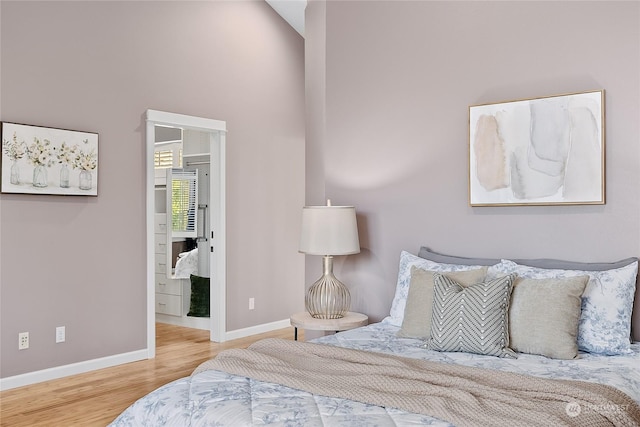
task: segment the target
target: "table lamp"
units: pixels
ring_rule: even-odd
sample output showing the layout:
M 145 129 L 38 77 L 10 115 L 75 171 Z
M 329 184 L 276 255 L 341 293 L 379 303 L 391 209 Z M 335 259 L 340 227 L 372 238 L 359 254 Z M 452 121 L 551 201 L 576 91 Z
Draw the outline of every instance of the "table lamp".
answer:
M 332 206 L 330 200 L 327 200 L 327 206 L 307 206 L 303 208 L 301 234 L 299 252 L 311 255 L 323 255 L 323 276 L 308 289 L 305 299 L 305 307 L 312 317 L 320 319 L 335 319 L 342 318 L 348 312 L 350 305 L 350 294 L 348 288 L 333 275 L 333 256 L 354 254 L 360 251 L 355 210 L 354 206 Z

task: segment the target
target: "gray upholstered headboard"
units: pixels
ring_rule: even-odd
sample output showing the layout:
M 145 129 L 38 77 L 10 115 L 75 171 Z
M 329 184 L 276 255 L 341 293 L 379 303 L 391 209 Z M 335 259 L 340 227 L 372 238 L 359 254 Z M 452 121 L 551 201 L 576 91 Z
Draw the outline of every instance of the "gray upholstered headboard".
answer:
M 635 257 L 631 257 L 616 262 L 604 263 L 588 263 L 567 261 L 551 259 L 510 259 L 518 264 L 540 268 L 572 270 L 591 271 L 599 271 L 620 268 L 639 260 Z M 418 256 L 436 262 L 453 264 L 476 265 L 489 266 L 500 262 L 500 259 L 466 257 L 447 255 L 435 252 L 424 246 L 420 248 Z M 634 341 L 640 341 L 640 284 L 638 279 L 640 275 L 636 276 L 636 289 L 631 324 L 631 334 Z

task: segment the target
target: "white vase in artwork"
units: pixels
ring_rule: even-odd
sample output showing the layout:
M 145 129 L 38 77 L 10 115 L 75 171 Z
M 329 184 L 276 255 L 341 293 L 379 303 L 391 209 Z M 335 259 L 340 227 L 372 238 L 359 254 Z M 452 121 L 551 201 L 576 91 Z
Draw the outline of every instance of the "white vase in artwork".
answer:
M 46 167 L 42 165 L 35 165 L 33 173 L 33 180 L 32 182 L 34 187 L 43 188 L 48 186 L 48 182 L 47 171 Z
M 20 170 L 18 164 L 16 160 L 14 160 L 10 170 L 11 173 L 10 178 L 10 183 L 15 185 L 19 185 L 20 183 Z
M 92 187 L 92 172 L 88 170 L 81 170 L 79 176 L 79 188 L 82 190 L 90 190 Z
M 62 164 L 62 167 L 60 171 L 60 187 L 63 188 L 69 188 L 69 170 L 67 164 Z

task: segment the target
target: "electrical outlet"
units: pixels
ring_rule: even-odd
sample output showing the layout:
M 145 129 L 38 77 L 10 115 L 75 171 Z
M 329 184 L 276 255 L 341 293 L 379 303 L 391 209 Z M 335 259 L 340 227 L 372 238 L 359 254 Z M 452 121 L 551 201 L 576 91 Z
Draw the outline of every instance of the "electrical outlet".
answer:
M 19 350 L 28 349 L 29 347 L 29 333 L 27 332 L 21 332 L 23 333 L 19 333 L 19 341 L 18 348 Z
M 59 326 L 61 327 L 56 327 L 56 343 L 60 343 L 65 342 L 65 334 L 66 336 L 65 326 Z
M 253 310 L 255 307 L 255 302 L 254 298 L 249 298 L 249 310 Z

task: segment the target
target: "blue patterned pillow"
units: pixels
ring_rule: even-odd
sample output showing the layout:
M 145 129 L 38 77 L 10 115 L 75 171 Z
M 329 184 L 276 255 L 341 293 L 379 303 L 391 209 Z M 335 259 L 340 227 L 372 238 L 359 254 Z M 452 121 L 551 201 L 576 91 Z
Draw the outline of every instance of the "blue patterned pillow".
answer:
M 579 322 L 577 341 L 579 350 L 592 353 L 607 355 L 625 354 L 630 352 L 630 340 L 631 320 L 636 283 L 636 278 L 638 267 L 637 260 L 621 268 L 599 271 L 591 271 L 548 269 L 524 266 L 508 260 L 503 260 L 500 264 L 490 267 L 486 277 L 515 273 L 520 277 L 536 279 L 563 278 L 589 275 L 589 280 L 582 296 L 581 314 Z
M 427 342 L 427 348 L 438 351 L 463 352 L 503 357 L 517 358 L 516 354 L 509 346 L 509 305 L 514 281 L 518 275 L 514 274 L 464 287 L 451 278 L 435 272 L 434 277 L 434 295 L 431 328 L 431 337 Z
M 443 264 L 424 259 L 402 250 L 400 258 L 398 277 L 395 295 L 392 304 L 390 311 L 390 315 L 384 319 L 384 322 L 400 327 L 403 322 L 407 297 L 410 286 L 411 274 L 411 267 L 415 266 L 420 269 L 438 272 L 468 271 L 481 268 L 484 266 L 472 265 L 463 265 Z

